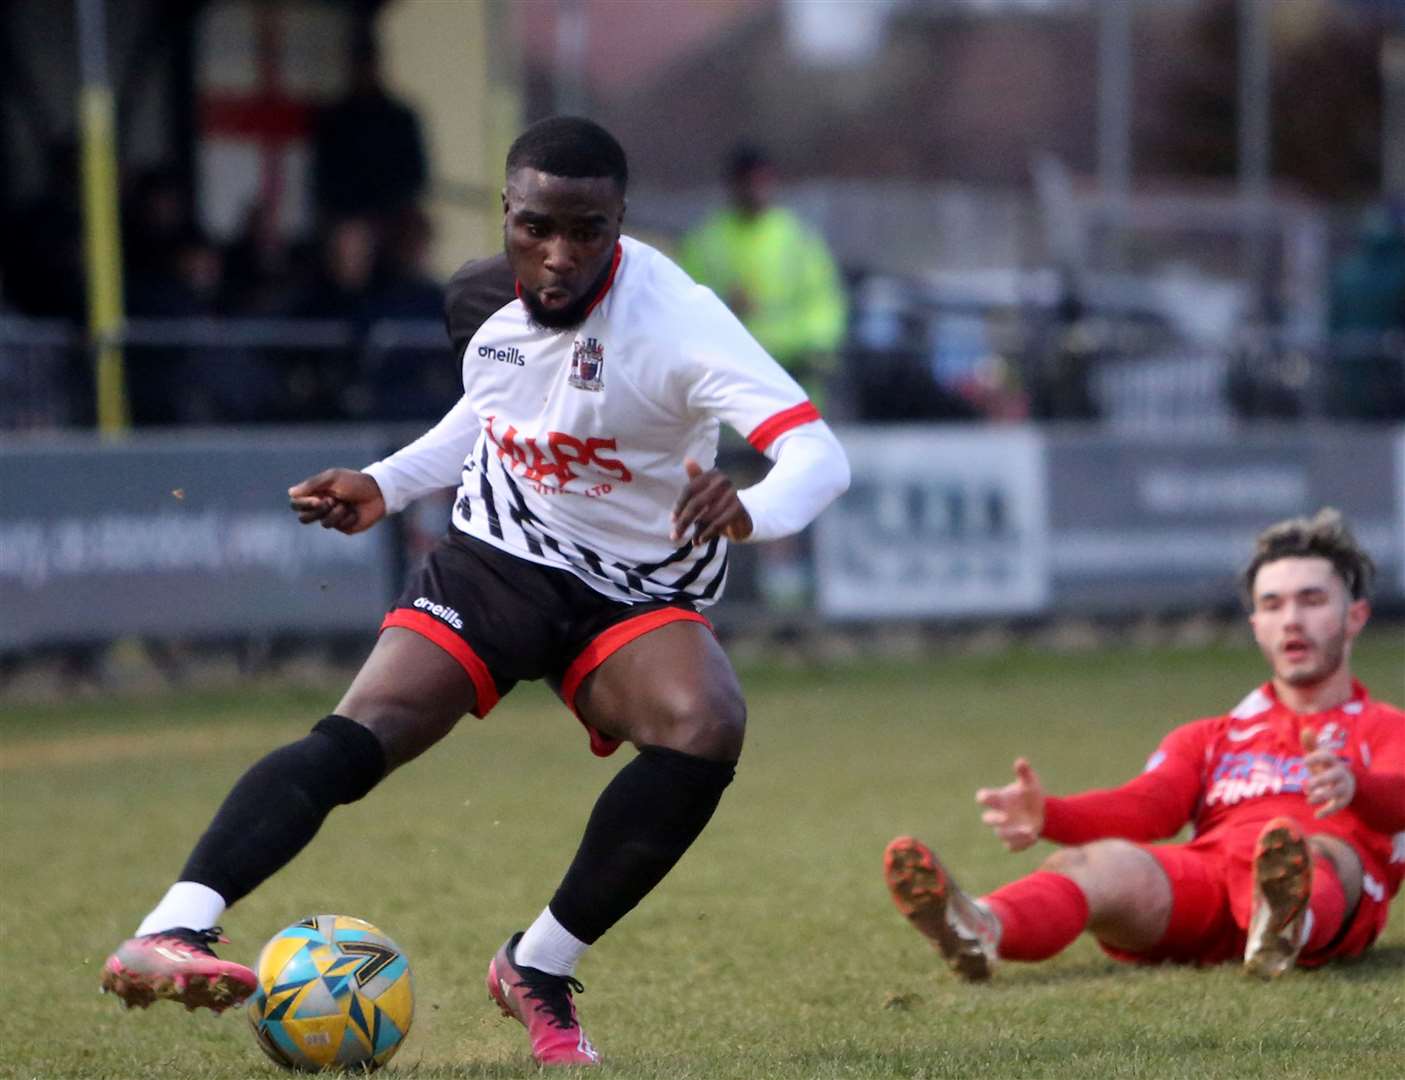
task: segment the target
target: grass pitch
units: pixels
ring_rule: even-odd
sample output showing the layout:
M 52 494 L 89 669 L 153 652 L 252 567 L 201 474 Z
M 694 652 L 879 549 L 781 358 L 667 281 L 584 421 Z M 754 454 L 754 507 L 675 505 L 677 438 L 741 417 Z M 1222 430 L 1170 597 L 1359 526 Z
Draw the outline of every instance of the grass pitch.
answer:
M 1048 964 L 1003 966 L 990 986 L 960 985 L 893 909 L 881 881 L 881 850 L 891 836 L 910 831 L 932 842 L 971 891 L 982 892 L 1034 867 L 1049 847 L 1007 856 L 979 821 L 973 789 L 1005 780 L 1016 754 L 1028 754 L 1051 792 L 1110 785 L 1131 777 L 1169 726 L 1229 708 L 1262 677 L 1257 654 L 1240 647 L 1051 655 L 1031 652 L 782 671 L 743 667 L 752 720 L 739 776 L 710 828 L 671 877 L 583 961 L 582 1020 L 608 1061 L 604 1075 L 623 1078 L 1058 1077 L 1395 1077 L 1405 1069 L 1405 900 L 1372 953 L 1362 962 L 1258 985 L 1231 970 L 1134 969 L 1110 962 L 1086 937 Z M 259 1052 L 242 1015 L 188 1015 L 166 1002 L 130 1015 L 96 992 L 100 963 L 159 897 L 230 784 L 262 752 L 302 732 L 333 705 L 340 690 L 254 686 L 242 693 L 190 693 L 0 710 L 0 1017 L 4 1017 L 0 1077 L 272 1077 L 284 1075 Z M 518 689 L 487 721 L 465 720 L 445 744 L 390 778 L 364 802 L 338 810 L 303 856 L 226 915 L 227 955 L 251 963 L 264 939 L 304 914 L 344 911 L 376 922 L 408 951 L 418 988 L 415 1026 L 389 1072 L 428 1079 L 534 1076 L 522 1030 L 488 1004 L 481 979 L 493 950 L 541 909 L 566 866 L 594 797 L 623 759 L 592 759 L 579 726 L 542 690 Z M 1373 626 L 1356 658 L 1359 675 L 1385 699 L 1405 699 L 1405 633 Z

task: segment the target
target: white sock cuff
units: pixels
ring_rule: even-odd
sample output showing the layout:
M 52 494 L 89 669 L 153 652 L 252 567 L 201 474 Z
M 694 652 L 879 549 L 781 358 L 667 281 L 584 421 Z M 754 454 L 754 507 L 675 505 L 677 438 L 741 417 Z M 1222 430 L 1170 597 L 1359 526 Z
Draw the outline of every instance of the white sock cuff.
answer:
M 573 975 L 576 965 L 589 946 L 567 931 L 556 919 L 548 907 L 537 918 L 527 930 L 515 949 L 515 958 L 519 964 L 557 975 Z
M 214 926 L 227 906 L 221 895 L 206 886 L 195 882 L 181 881 L 173 885 L 151 913 L 147 915 L 136 931 L 137 936 L 182 927 L 194 930 L 203 930 Z

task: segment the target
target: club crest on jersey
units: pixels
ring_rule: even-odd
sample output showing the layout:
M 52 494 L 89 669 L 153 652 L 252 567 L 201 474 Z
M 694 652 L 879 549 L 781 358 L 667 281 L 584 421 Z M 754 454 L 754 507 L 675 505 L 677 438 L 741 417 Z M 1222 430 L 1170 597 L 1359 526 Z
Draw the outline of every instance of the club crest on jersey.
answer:
M 1342 726 L 1334 721 L 1330 721 L 1318 731 L 1316 745 L 1316 749 L 1324 749 L 1334 752 L 1338 752 L 1345 748 L 1348 740 L 1348 733 Z
M 569 384 L 580 389 L 591 391 L 601 391 L 603 387 L 603 347 L 594 337 L 583 340 L 578 339 L 574 342 L 570 374 L 568 380 Z

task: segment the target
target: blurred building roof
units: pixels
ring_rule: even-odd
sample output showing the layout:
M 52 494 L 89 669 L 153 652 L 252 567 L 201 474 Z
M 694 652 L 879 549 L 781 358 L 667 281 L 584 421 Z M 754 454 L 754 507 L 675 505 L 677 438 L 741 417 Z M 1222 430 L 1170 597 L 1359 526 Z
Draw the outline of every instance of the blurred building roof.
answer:
M 636 65 L 623 45 L 606 38 L 590 62 L 632 69 L 630 76 L 594 86 L 593 112 L 619 135 L 631 154 L 632 170 L 645 184 L 681 188 L 715 180 L 727 149 L 741 138 L 768 146 L 787 177 L 892 178 L 1026 186 L 1033 161 L 1052 154 L 1078 175 L 1093 175 L 1097 165 L 1099 4 L 1075 0 L 1044 4 L 966 0 L 874 0 L 866 4 L 810 5 L 800 20 L 798 0 L 761 0 L 736 6 L 676 49 L 655 41 L 648 65 Z M 1380 102 L 1377 50 L 1389 21 L 1373 5 L 1323 0 L 1272 5 L 1274 174 L 1330 197 L 1369 194 L 1379 182 Z M 1132 167 L 1138 183 L 1170 177 L 1232 177 L 1237 163 L 1237 0 L 1143 0 L 1132 26 Z M 863 54 L 830 56 L 806 47 L 807 24 L 821 42 L 835 40 L 835 27 L 816 27 L 816 14 L 843 24 L 866 43 Z M 681 2 L 666 9 L 682 13 L 695 5 Z
M 836 65 L 813 64 L 793 49 L 782 7 L 773 4 L 760 16 L 733 24 L 725 34 L 662 68 L 651 82 L 601 102 L 599 112 L 628 146 L 638 175 L 661 185 L 687 186 L 717 176 L 722 154 L 740 137 L 767 143 L 784 172 L 792 176 L 951 178 L 989 182 L 1024 182 L 1035 153 L 1055 153 L 1079 171 L 1092 168 L 1094 144 L 1090 121 L 1095 96 L 1096 38 L 1089 19 L 1051 18 L 1035 12 L 996 20 L 963 5 L 937 12 L 902 4 L 892 8 L 875 54 L 868 62 Z
M 667 3 L 640 3 L 636 0 L 556 0 L 552 2 L 519 3 L 512 7 L 526 65 L 545 71 L 556 65 L 558 54 L 557 34 L 564 21 L 575 19 L 587 34 L 583 75 L 593 95 L 611 97 L 656 78 L 659 71 L 701 44 L 726 32 L 731 27 L 775 7 L 781 0 L 671 0 Z

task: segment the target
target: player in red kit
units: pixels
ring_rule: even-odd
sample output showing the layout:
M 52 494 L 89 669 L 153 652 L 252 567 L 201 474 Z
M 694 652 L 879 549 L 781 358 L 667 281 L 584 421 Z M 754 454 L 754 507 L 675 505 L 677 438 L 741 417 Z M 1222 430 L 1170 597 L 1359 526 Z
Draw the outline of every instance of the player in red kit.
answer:
M 1139 777 L 1117 788 L 1064 797 L 1046 795 L 1031 764 L 1017 759 L 1013 783 L 976 792 L 985 820 L 1010 851 L 1024 850 L 1041 838 L 1063 845 L 1035 872 L 977 899 L 962 892 L 930 849 L 911 836 L 892 840 L 884 856 L 887 885 L 899 910 L 968 980 L 988 977 L 997 959 L 1036 961 L 1053 957 L 1088 929 L 1107 953 L 1126 962 L 1215 964 L 1241 958 L 1246 971 L 1266 978 L 1364 952 L 1379 935 L 1405 872 L 1405 712 L 1372 698 L 1350 672 L 1351 647 L 1367 621 L 1373 564 L 1332 509 L 1308 519 L 1291 519 L 1264 530 L 1243 579 L 1254 634 L 1273 675 L 1228 713 L 1176 727 L 1162 742 Z M 1176 835 L 1189 822 L 1195 835 L 1186 843 L 1152 844 Z

